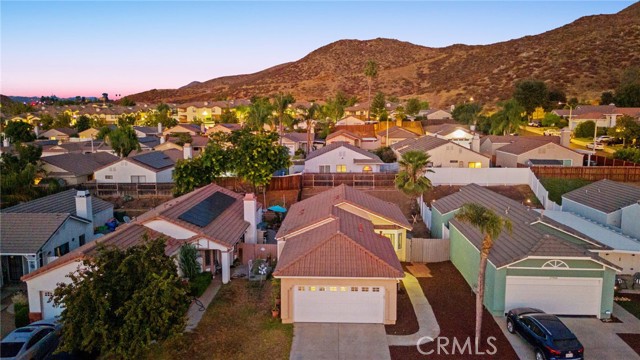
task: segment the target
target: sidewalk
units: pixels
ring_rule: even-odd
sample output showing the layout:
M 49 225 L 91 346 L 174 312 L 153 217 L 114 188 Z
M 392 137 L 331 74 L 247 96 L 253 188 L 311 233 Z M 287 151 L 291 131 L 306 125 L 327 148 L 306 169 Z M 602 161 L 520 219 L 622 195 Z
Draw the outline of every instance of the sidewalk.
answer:
M 187 323 L 185 328 L 185 332 L 190 332 L 195 329 L 205 313 L 209 305 L 210 304 L 222 285 L 220 277 L 216 277 L 205 291 L 198 299 L 202 304 L 202 308 L 198 303 L 192 302 L 188 310 L 187 315 Z
M 411 274 L 405 271 L 405 277 L 402 281 L 409 296 L 419 324 L 419 329 L 417 333 L 410 335 L 387 335 L 387 341 L 389 346 L 415 346 L 422 337 L 429 337 L 434 340 L 440 333 L 440 328 L 432 309 L 417 279 Z M 425 343 L 429 341 L 421 341 Z

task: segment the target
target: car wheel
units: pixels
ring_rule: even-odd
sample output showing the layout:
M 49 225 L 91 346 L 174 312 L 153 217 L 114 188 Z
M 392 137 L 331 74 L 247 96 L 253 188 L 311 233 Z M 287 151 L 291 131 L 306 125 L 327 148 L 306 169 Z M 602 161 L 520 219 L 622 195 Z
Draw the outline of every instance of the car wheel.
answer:
M 535 354 L 535 359 L 538 360 L 546 360 L 546 358 L 544 354 L 540 349 L 536 349 Z
M 511 319 L 507 319 L 507 324 L 506 322 L 508 332 L 512 334 L 514 334 L 515 333 L 513 321 Z

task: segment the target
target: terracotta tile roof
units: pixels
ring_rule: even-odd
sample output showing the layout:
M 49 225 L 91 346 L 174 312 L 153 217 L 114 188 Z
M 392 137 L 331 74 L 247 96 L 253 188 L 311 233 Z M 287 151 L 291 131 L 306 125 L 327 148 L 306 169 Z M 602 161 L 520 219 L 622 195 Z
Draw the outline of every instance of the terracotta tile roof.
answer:
M 84 257 L 95 255 L 99 245 L 110 246 L 114 246 L 122 250 L 141 243 L 146 235 L 151 239 L 157 238 L 162 236 L 166 241 L 165 255 L 173 255 L 177 249 L 189 239 L 178 240 L 157 232 L 136 223 L 120 225 L 115 231 L 88 243 L 76 249 L 48 264 L 22 277 L 22 281 L 29 279 L 67 264 L 74 261 L 81 261 Z
M 343 277 L 403 278 L 403 270 L 390 242 L 387 238 L 375 233 L 371 221 L 335 207 L 332 221 L 302 234 L 288 239 L 283 249 L 273 276 Z
M 606 213 L 611 213 L 627 206 L 631 205 L 640 201 L 640 187 L 632 185 L 604 179 L 582 187 L 562 195 L 563 200 L 564 198 Z
M 389 138 L 418 138 L 416 137 L 420 136 L 413 132 L 397 126 L 393 126 L 388 129 L 388 132 Z M 387 130 L 386 128 L 377 132 L 377 135 L 385 137 L 386 135 L 387 137 Z
M 519 155 L 541 147 L 546 146 L 550 143 L 553 144 L 556 149 L 569 151 L 573 151 L 573 150 L 559 146 L 556 141 L 552 140 L 548 141 L 544 141 L 536 140 L 528 138 L 528 139 L 523 138 L 501 147 L 495 150 L 516 155 Z M 561 138 L 557 136 L 549 136 L 546 138 L 555 138 L 559 140 Z
M 486 141 L 491 141 L 492 144 L 507 144 L 511 143 L 516 142 L 523 139 L 528 140 L 535 141 L 535 140 L 543 142 L 552 142 L 560 145 L 560 137 L 556 136 L 520 136 L 504 135 L 506 136 L 498 135 L 488 135 L 484 136 L 480 139 L 481 145 Z
M 327 153 L 337 149 L 341 147 L 351 150 L 364 156 L 365 158 L 382 162 L 378 156 L 368 151 L 359 148 L 349 144 L 345 142 L 334 142 L 319 149 L 311 152 L 307 157 L 306 160 L 309 160 Z
M 67 213 L 0 213 L 0 245 L 0 254 L 35 254 L 55 232 L 59 229 L 61 225 L 72 216 Z
M 225 246 L 230 247 L 236 244 L 249 226 L 249 223 L 244 220 L 244 207 L 243 196 L 227 189 L 214 184 L 210 184 L 185 195 L 171 200 L 136 218 L 139 223 L 143 223 L 159 218 L 173 223 L 198 234 L 206 237 Z M 232 197 L 236 200 L 215 219 L 204 227 L 200 227 L 180 219 L 179 216 L 217 192 L 221 192 Z
M 306 143 L 307 141 L 307 133 L 305 132 L 306 133 L 290 132 L 292 133 L 287 133 L 283 134 L 283 139 L 287 139 L 293 142 L 299 143 L 302 142 Z M 311 134 L 311 136 L 312 142 L 315 138 L 315 134 Z
M 487 157 L 486 155 L 475 152 L 456 143 L 448 140 L 427 135 L 412 139 L 407 139 L 391 145 L 390 147 L 401 155 L 409 151 L 417 151 L 428 152 L 434 149 L 444 146 L 449 145 L 472 152 L 478 155 L 478 156 Z
M 548 254 L 560 257 L 567 256 L 576 256 L 578 251 L 583 256 L 611 265 L 595 254 L 588 251 L 592 249 L 610 249 L 610 248 L 585 235 L 578 232 L 548 218 L 541 218 L 540 214 L 515 201 L 475 184 L 464 186 L 456 193 L 437 200 L 433 203 L 432 207 L 442 214 L 457 210 L 465 203 L 474 203 L 482 205 L 507 218 L 511 221 L 513 229 L 511 234 L 507 231 L 503 231 L 495 241 L 488 259 L 497 267 L 505 266 L 530 256 Z M 484 237 L 476 228 L 469 224 L 452 218 L 449 223 L 458 229 L 476 248 L 480 249 Z M 575 241 L 580 241 L 572 237 L 578 237 L 584 239 L 583 246 L 566 245 L 571 237 Z
M 119 160 L 117 156 L 104 152 L 100 152 L 96 153 L 85 154 L 77 153 L 71 153 L 49 156 L 41 158 L 41 161 L 64 170 L 69 173 L 78 176 L 93 174 L 96 169 L 115 162 Z
M 75 197 L 78 190 L 72 189 L 61 192 L 26 202 L 7 208 L 1 210 L 0 213 L 64 213 L 76 215 Z M 92 206 L 94 215 L 98 213 L 113 207 L 114 205 L 97 197 L 92 197 Z
M 412 227 L 397 205 L 381 200 L 373 196 L 345 185 L 341 185 L 304 200 L 296 203 L 292 205 L 275 238 L 280 238 L 306 227 L 311 226 L 317 223 L 330 218 L 333 213 L 333 208 L 338 207 L 342 204 L 348 204 L 359 208 L 365 211 L 379 216 L 387 220 L 407 229 L 411 229 Z
M 357 135 L 347 130 L 339 130 L 337 131 L 332 133 L 327 136 L 326 139 L 327 141 L 334 138 L 339 136 L 343 136 L 348 137 L 354 139 L 360 139 L 360 136 Z
M 458 130 L 461 130 L 469 134 L 475 134 L 468 127 L 460 125 L 452 124 L 441 124 L 439 125 L 429 125 L 424 127 L 425 132 L 429 134 L 436 134 L 444 136 L 452 133 Z

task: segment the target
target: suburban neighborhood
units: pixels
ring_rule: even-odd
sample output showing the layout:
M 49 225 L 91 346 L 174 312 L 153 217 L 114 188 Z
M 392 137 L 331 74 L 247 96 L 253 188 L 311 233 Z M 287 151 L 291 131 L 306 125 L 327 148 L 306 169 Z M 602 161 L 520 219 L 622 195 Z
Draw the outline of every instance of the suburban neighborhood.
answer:
M 639 4 L 601 4 L 603 16 L 586 9 L 562 19 L 563 28 L 548 23 L 537 32 L 512 33 L 502 27 L 502 38 L 488 37 L 481 45 L 447 45 L 428 47 L 390 39 L 340 40 L 316 49 L 298 61 L 244 68 L 252 43 L 232 48 L 238 71 L 207 81 L 195 81 L 174 89 L 147 87 L 96 93 L 95 85 L 108 89 L 112 77 L 137 77 L 135 72 L 101 77 L 74 97 L 60 80 L 54 89 L 65 96 L 46 95 L 45 82 L 18 87 L 10 74 L 0 100 L 0 358 L 5 359 L 247 359 L 251 358 L 298 359 L 640 359 L 640 73 L 638 52 L 623 50 L 608 67 L 589 59 L 602 51 L 582 35 L 593 33 L 621 48 L 618 37 L 595 25 L 604 22 L 636 44 L 640 13 Z M 554 41 L 565 41 L 575 38 L 575 63 L 561 59 Z M 153 4 L 149 8 L 203 15 L 189 4 Z M 508 12 L 485 2 L 472 5 L 479 14 Z M 204 2 L 202 7 L 224 12 L 242 5 Z M 9 30 L 26 10 L 9 5 Z M 190 79 L 190 69 L 177 67 L 166 78 Z M 372 13 L 397 14 L 384 3 L 370 3 Z M 506 3 L 526 21 L 523 5 Z M 435 3 L 415 3 L 424 16 Z M 353 24 L 345 24 L 342 37 L 351 38 Z M 149 58 L 146 66 L 151 68 L 165 60 Z M 184 24 L 181 35 L 200 24 Z M 559 66 L 576 80 L 555 72 Z M 392 31 L 385 23 L 377 31 Z

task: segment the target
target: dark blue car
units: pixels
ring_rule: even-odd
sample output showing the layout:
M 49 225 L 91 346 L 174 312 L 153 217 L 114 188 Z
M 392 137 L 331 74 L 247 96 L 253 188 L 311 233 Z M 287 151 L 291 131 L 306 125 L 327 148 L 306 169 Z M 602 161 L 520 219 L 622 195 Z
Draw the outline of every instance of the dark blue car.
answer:
M 528 342 L 533 345 L 536 357 L 536 360 L 584 359 L 584 348 L 573 333 L 555 316 L 534 308 L 517 308 L 509 311 L 507 315 L 507 328 L 510 333 L 518 333 Z

